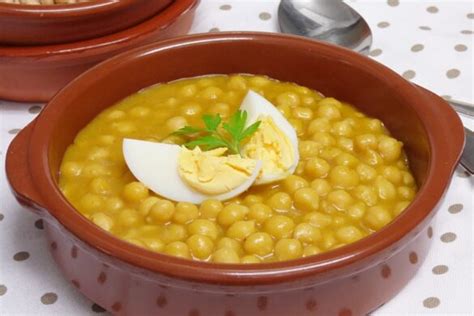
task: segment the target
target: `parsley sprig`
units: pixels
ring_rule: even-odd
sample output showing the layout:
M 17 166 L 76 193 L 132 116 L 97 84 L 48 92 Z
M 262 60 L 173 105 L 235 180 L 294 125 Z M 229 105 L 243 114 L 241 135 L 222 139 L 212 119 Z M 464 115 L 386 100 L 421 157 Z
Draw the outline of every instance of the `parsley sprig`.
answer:
M 246 128 L 247 112 L 239 110 L 230 117 L 228 122 L 223 123 L 219 114 L 214 115 L 204 115 L 202 119 L 206 128 L 199 128 L 190 126 L 186 126 L 174 132 L 173 135 L 194 136 L 198 136 L 183 145 L 189 148 L 193 148 L 198 146 L 205 150 L 210 150 L 221 147 L 227 148 L 231 154 L 237 154 L 241 155 L 241 142 L 246 138 L 256 132 L 261 122 L 257 121 Z M 219 128 L 221 124 L 222 123 L 222 128 Z

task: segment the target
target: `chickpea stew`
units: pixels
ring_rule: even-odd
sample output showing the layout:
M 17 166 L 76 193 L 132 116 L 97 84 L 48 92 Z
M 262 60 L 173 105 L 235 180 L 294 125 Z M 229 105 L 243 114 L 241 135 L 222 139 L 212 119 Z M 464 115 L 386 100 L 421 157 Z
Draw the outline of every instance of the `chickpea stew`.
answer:
M 131 96 L 103 111 L 78 134 L 73 144 L 67 149 L 60 169 L 59 186 L 64 195 L 79 212 L 101 228 L 122 239 L 150 250 L 183 258 L 220 263 L 253 263 L 282 261 L 315 255 L 356 241 L 384 227 L 403 211 L 414 198 L 417 188 L 400 141 L 393 138 L 380 120 L 368 117 L 350 105 L 293 83 L 282 82 L 263 76 L 241 75 L 219 75 L 186 79 L 150 87 Z M 199 205 L 181 201 L 175 202 L 157 195 L 136 179 L 127 167 L 122 150 L 123 138 L 131 138 L 177 145 L 186 143 L 186 137 L 172 133 L 187 125 L 202 126 L 202 114 L 219 114 L 224 121 L 233 115 L 249 88 L 273 103 L 297 132 L 299 161 L 293 174 L 277 182 L 253 186 L 243 193 L 229 200 L 206 199 Z

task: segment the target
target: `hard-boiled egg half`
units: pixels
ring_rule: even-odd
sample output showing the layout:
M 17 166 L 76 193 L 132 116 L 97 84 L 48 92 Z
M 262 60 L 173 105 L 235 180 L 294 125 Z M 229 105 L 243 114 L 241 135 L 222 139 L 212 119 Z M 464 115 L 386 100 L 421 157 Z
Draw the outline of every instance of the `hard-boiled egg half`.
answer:
M 160 143 L 130 139 L 123 139 L 123 152 L 126 163 L 129 169 L 136 178 L 151 190 L 163 197 L 172 200 L 199 204 L 207 199 L 227 200 L 239 195 L 253 185 L 269 183 L 283 179 L 294 172 L 299 160 L 297 135 L 292 126 L 280 112 L 267 99 L 250 90 L 242 102 L 240 109 L 247 111 L 247 127 L 257 121 L 261 121 L 259 128 L 242 146 L 242 157 L 238 155 L 225 155 L 227 148 L 219 148 L 208 151 L 203 151 L 198 147 L 191 150 L 179 145 Z

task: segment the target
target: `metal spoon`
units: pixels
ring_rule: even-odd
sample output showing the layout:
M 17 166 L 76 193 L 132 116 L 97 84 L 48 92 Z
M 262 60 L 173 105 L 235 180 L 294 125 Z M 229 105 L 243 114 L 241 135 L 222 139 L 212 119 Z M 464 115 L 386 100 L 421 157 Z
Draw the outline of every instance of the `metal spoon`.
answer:
M 280 29 L 283 33 L 286 33 L 308 37 L 342 46 L 363 54 L 368 55 L 372 44 L 372 33 L 368 24 L 359 13 L 340 0 L 281 0 L 278 11 L 278 17 Z M 460 163 L 472 174 L 474 174 L 474 133 L 466 128 L 466 146 Z M 474 117 L 474 105 L 460 101 L 450 99 L 448 101 L 457 112 Z

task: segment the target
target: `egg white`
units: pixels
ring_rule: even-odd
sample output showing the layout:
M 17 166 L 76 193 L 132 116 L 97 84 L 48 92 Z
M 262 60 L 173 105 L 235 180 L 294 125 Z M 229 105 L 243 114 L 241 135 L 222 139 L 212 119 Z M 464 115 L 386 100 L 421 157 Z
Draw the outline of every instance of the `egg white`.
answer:
M 179 202 L 188 202 L 196 204 L 200 204 L 205 200 L 211 198 L 221 200 L 226 200 L 235 197 L 247 190 L 254 182 L 257 177 L 262 166 L 262 161 L 257 161 L 255 169 L 249 178 L 241 185 L 226 193 L 218 195 L 206 195 L 198 192 L 189 187 L 181 178 L 178 172 L 178 160 L 182 148 L 178 145 L 152 142 L 133 139 L 124 139 L 122 148 L 126 164 L 132 173 L 138 180 L 155 193 L 165 198 Z
M 247 111 L 247 121 L 246 125 L 248 126 L 256 122 L 261 114 L 271 117 L 280 130 L 287 136 L 292 145 L 294 161 L 290 168 L 284 172 L 262 174 L 260 178 L 258 178 L 255 184 L 265 184 L 281 180 L 294 173 L 299 161 L 298 138 L 295 130 L 293 127 L 279 110 L 268 100 L 259 94 L 251 90 L 250 89 L 244 98 L 239 109 Z

